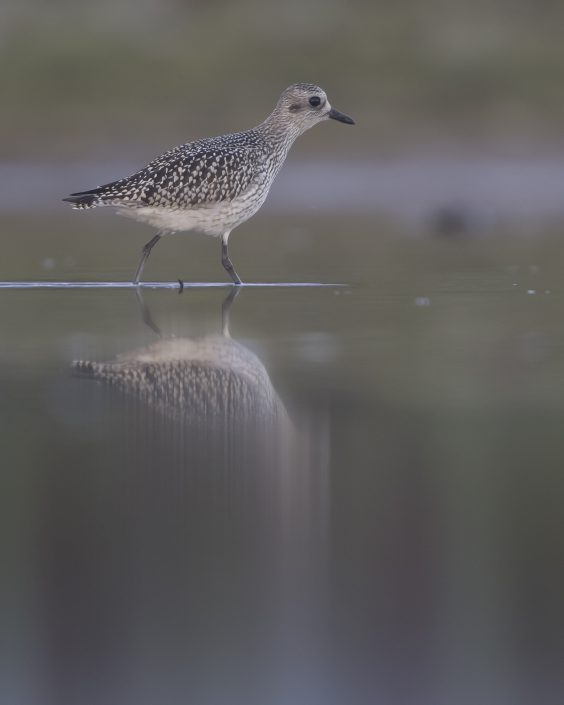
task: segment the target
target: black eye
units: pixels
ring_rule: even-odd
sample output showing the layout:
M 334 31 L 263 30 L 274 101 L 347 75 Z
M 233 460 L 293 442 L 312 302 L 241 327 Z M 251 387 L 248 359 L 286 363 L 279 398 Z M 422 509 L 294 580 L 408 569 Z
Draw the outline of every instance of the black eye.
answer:
M 309 104 L 313 107 L 317 107 L 321 104 L 321 100 L 319 96 L 312 96 L 309 100 Z

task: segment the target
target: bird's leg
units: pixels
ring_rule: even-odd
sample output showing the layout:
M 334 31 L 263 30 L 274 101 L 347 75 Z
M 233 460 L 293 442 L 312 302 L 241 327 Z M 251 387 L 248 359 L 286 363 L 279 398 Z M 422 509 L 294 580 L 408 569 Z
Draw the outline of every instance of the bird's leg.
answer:
M 230 276 L 235 285 L 241 285 L 242 282 L 235 269 L 229 257 L 228 252 L 228 245 L 229 231 L 222 236 L 222 264 Z
M 142 250 L 142 255 L 137 268 L 133 281 L 134 284 L 139 284 L 140 278 L 142 274 L 146 261 L 150 254 L 153 247 L 155 246 L 165 233 L 164 231 L 160 231 L 148 242 L 145 245 Z

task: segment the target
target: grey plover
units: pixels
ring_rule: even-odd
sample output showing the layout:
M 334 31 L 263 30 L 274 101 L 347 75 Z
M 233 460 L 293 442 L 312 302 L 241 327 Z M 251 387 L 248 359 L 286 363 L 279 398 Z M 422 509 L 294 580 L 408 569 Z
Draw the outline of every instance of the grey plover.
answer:
M 139 283 L 146 261 L 157 242 L 167 233 L 196 230 L 221 239 L 222 263 L 236 285 L 242 283 L 228 255 L 228 239 L 231 231 L 254 215 L 264 203 L 274 179 L 285 161 L 288 152 L 296 138 L 318 123 L 330 118 L 353 125 L 353 119 L 331 107 L 324 91 L 314 84 L 297 83 L 283 91 L 273 111 L 260 125 L 246 131 L 210 138 L 201 139 L 178 146 L 166 152 L 132 175 L 87 191 L 74 193 L 62 200 L 71 202 L 76 210 L 103 206 L 115 206 L 119 213 L 158 227 L 158 232 L 144 247 L 133 281 Z

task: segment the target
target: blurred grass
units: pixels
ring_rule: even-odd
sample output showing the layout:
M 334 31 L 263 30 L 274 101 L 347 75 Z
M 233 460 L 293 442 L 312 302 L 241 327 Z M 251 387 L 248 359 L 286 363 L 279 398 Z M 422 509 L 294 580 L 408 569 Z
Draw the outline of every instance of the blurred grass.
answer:
M 121 152 L 136 151 L 141 143 L 155 152 L 182 139 L 247 127 L 266 116 L 283 86 L 297 80 L 315 80 L 325 87 L 336 105 L 357 117 L 358 127 L 347 141 L 346 151 L 371 152 L 448 139 L 526 146 L 561 141 L 564 112 L 564 47 L 560 37 L 564 8 L 560 2 L 523 0 L 484 2 L 430 0 L 423 5 L 408 0 L 376 3 L 338 0 L 278 3 L 249 0 L 207 3 L 145 0 L 141 5 L 130 0 L 79 5 L 60 0 L 44 3 L 28 0 L 0 9 L 0 94 L 2 98 L 0 130 L 10 138 L 2 141 L 0 158 L 82 158 L 95 155 L 106 157 L 119 144 Z M 326 145 L 326 136 L 313 133 L 302 149 L 316 152 Z

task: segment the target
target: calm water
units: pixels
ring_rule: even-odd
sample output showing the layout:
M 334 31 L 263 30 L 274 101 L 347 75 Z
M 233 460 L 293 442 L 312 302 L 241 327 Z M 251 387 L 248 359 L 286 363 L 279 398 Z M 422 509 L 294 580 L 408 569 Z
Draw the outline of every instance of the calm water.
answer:
M 244 290 L 232 301 L 225 301 L 228 289 L 144 291 L 142 301 L 130 290 L 0 290 L 0 366 L 2 618 L 2 703 L 90 705 L 176 703 L 250 705 L 560 703 L 564 694 L 563 524 L 564 464 L 564 237 L 557 233 L 526 240 L 499 233 L 486 238 L 412 239 L 360 220 L 325 221 L 314 214 L 309 217 L 255 220 L 234 236 L 232 257 L 242 276 L 255 281 L 333 281 L 348 284 L 338 288 Z M 1 219 L 5 247 L 0 279 L 126 280 L 148 232 L 127 221 L 32 215 Z M 215 243 L 199 237 L 160 244 L 146 269 L 149 279 L 224 280 Z

